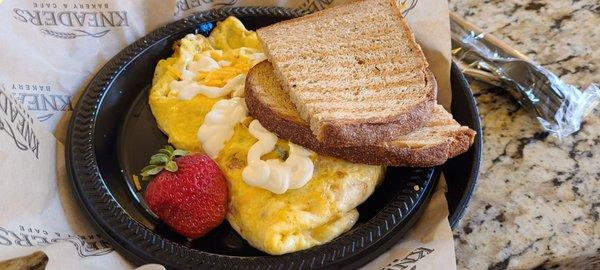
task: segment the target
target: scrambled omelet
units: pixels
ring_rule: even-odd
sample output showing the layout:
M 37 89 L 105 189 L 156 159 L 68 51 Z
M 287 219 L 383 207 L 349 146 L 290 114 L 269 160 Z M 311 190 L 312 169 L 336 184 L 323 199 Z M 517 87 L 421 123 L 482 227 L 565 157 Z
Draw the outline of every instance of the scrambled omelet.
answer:
M 316 155 L 311 156 L 315 167 L 312 179 L 303 187 L 291 190 L 279 195 L 264 189 L 247 185 L 242 178 L 242 171 L 247 164 L 246 160 L 249 148 L 258 140 L 247 130 L 252 118 L 248 116 L 245 120 L 235 125 L 233 136 L 224 145 L 215 160 L 223 172 L 228 182 L 229 194 L 229 208 L 227 219 L 235 230 L 253 246 L 270 254 L 282 254 L 297 251 L 328 242 L 351 228 L 358 219 L 358 213 L 355 208 L 367 198 L 381 180 L 384 168 L 377 166 L 354 164 L 331 157 Z M 231 17 L 219 23 L 208 38 L 198 35 L 188 35 L 174 45 L 175 55 L 160 61 L 157 65 L 149 98 L 149 103 L 160 129 L 168 135 L 170 143 L 178 148 L 194 152 L 203 152 L 197 133 L 206 115 L 217 101 L 231 97 L 208 98 L 201 93 L 188 100 L 181 99 L 170 86 L 172 82 L 182 79 L 182 69 L 189 61 L 204 56 L 209 56 L 217 62 L 224 64 L 214 70 L 196 73 L 194 80 L 208 86 L 222 87 L 231 79 L 241 74 L 246 74 L 249 69 L 260 60 L 255 57 L 261 53 L 260 45 L 254 32 L 246 30 L 240 21 Z M 278 158 L 284 160 L 285 152 L 289 150 L 288 142 L 280 139 L 277 143 L 276 151 L 264 155 L 262 159 Z

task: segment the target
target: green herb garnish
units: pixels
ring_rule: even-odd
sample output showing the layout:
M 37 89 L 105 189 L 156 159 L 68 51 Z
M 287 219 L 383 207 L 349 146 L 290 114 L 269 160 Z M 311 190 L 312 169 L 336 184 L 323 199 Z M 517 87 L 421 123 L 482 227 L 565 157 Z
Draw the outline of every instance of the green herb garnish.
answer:
M 285 161 L 289 157 L 289 153 L 283 148 L 278 145 L 276 145 L 275 148 L 276 153 L 278 154 L 281 160 Z

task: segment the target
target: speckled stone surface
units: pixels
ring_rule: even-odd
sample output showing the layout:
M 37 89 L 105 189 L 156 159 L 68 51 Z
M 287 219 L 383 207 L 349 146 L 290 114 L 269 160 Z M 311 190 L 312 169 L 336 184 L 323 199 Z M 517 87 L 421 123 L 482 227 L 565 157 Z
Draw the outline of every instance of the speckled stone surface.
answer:
M 473 83 L 472 87 L 478 101 L 484 128 L 484 155 L 480 181 L 467 213 L 454 231 L 457 260 L 460 269 L 553 269 L 600 269 L 600 105 L 585 120 L 581 131 L 562 141 L 550 136 L 539 127 L 536 120 L 500 88 Z M 455 0 L 450 3 L 452 10 L 518 49 L 571 84 L 584 87 L 593 82 L 600 83 L 600 0 L 519 1 Z

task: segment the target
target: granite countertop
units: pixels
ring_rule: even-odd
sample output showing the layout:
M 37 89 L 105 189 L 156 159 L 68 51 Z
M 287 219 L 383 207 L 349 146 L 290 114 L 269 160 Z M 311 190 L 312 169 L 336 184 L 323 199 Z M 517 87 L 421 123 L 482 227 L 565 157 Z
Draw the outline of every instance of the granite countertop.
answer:
M 521 107 L 502 89 L 473 82 L 472 87 L 479 105 L 484 131 L 484 154 L 480 179 L 473 199 L 466 214 L 454 231 L 458 268 L 463 269 L 526 269 L 530 268 L 545 269 L 563 268 L 600 269 L 600 105 L 585 119 L 581 131 L 562 141 L 550 136 L 540 128 L 535 119 Z M 596 0 L 521 1 L 455 0 L 450 3 L 452 10 L 518 49 L 569 83 L 583 88 L 593 82 L 600 83 L 600 3 Z

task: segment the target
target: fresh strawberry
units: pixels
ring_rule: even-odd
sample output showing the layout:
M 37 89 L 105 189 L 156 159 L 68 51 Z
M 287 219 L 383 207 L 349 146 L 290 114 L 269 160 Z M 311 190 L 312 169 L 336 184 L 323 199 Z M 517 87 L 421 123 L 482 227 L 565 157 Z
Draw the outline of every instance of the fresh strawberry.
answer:
M 201 237 L 219 225 L 225 217 L 227 209 L 227 202 L 228 192 L 225 178 L 217 165 L 211 158 L 204 154 L 186 155 L 185 151 L 175 150 L 170 145 L 151 158 L 150 165 L 142 169 L 142 176 L 146 178 L 150 176 L 155 175 L 145 190 L 145 199 L 149 207 L 161 220 L 178 233 L 192 239 Z

